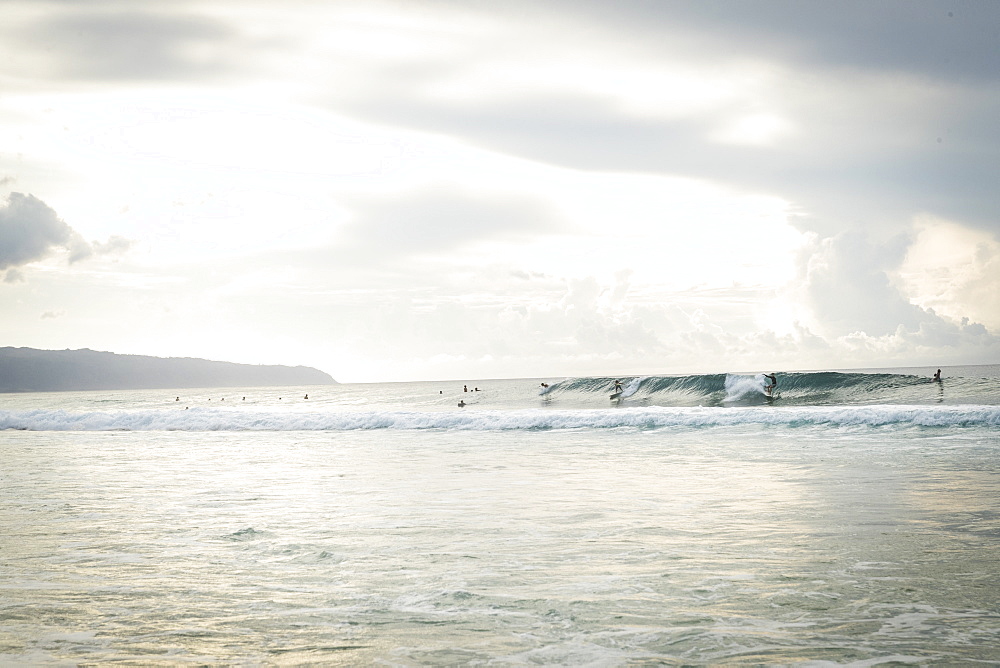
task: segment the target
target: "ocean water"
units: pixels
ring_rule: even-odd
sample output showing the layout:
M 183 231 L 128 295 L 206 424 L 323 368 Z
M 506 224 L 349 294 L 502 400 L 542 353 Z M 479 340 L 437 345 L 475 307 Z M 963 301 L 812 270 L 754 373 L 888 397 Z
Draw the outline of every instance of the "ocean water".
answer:
M 929 368 L 780 374 L 774 398 L 765 396 L 761 375 L 726 375 L 622 377 L 624 399 L 609 400 L 613 378 L 530 379 L 200 390 L 0 394 L 0 665 L 464 665 L 655 666 L 718 665 L 1000 665 L 1000 366 L 945 368 L 942 383 L 932 382 Z

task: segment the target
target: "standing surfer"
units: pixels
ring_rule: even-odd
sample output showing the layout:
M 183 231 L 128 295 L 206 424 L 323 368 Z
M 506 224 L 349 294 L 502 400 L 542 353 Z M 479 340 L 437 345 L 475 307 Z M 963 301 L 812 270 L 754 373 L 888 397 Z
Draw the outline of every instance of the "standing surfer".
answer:
M 777 382 L 775 374 L 773 372 L 770 374 L 765 374 L 764 377 L 766 381 L 764 388 L 765 393 L 769 396 L 773 396 L 773 393 L 777 386 Z
M 942 381 L 941 374 L 941 369 L 937 369 L 937 370 L 933 377 L 933 381 L 940 382 Z
M 613 392 L 610 396 L 611 399 L 620 401 L 621 399 L 623 390 L 622 389 L 621 381 L 616 379 L 614 382 Z

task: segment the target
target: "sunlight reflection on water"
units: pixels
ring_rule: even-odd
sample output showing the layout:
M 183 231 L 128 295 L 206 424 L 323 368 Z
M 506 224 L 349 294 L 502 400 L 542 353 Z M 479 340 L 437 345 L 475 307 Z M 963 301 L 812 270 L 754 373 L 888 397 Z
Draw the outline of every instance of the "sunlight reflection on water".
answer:
M 0 562 L 5 577 L 0 614 L 0 660 L 17 663 L 129 661 L 398 664 L 501 663 L 755 662 L 860 661 L 892 656 L 964 661 L 997 659 L 1000 614 L 995 599 L 1000 521 L 995 435 L 971 432 L 845 432 L 748 426 L 739 428 L 523 432 L 5 432 L 1 509 L 5 539 Z

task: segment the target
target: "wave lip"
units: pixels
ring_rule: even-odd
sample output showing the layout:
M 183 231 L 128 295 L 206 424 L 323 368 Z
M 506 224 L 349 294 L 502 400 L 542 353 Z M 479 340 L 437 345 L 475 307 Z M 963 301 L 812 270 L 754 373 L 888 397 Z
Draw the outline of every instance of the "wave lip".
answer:
M 416 411 L 322 412 L 238 411 L 221 409 L 165 410 L 138 410 L 75 412 L 60 410 L 0 411 L 0 430 L 61 431 L 325 431 L 402 430 L 530 431 L 543 430 L 632 428 L 647 429 L 752 425 L 796 427 L 802 426 L 913 427 L 1000 427 L 1000 405 L 929 406 L 925 405 L 857 405 L 847 406 L 732 407 L 637 407 L 610 409 L 537 409 L 421 412 Z

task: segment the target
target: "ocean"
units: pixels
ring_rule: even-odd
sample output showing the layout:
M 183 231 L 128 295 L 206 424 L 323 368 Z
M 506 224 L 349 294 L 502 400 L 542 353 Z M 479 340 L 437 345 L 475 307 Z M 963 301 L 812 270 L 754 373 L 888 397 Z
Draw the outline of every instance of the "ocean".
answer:
M 760 374 L 484 380 L 287 387 L 0 394 L 0 666 L 323 665 L 443 666 L 1000 665 L 1000 365 L 945 368 L 941 383 L 925 368 L 777 374 L 778 389 L 768 398 Z M 623 397 L 609 399 L 615 379 L 622 381 Z

